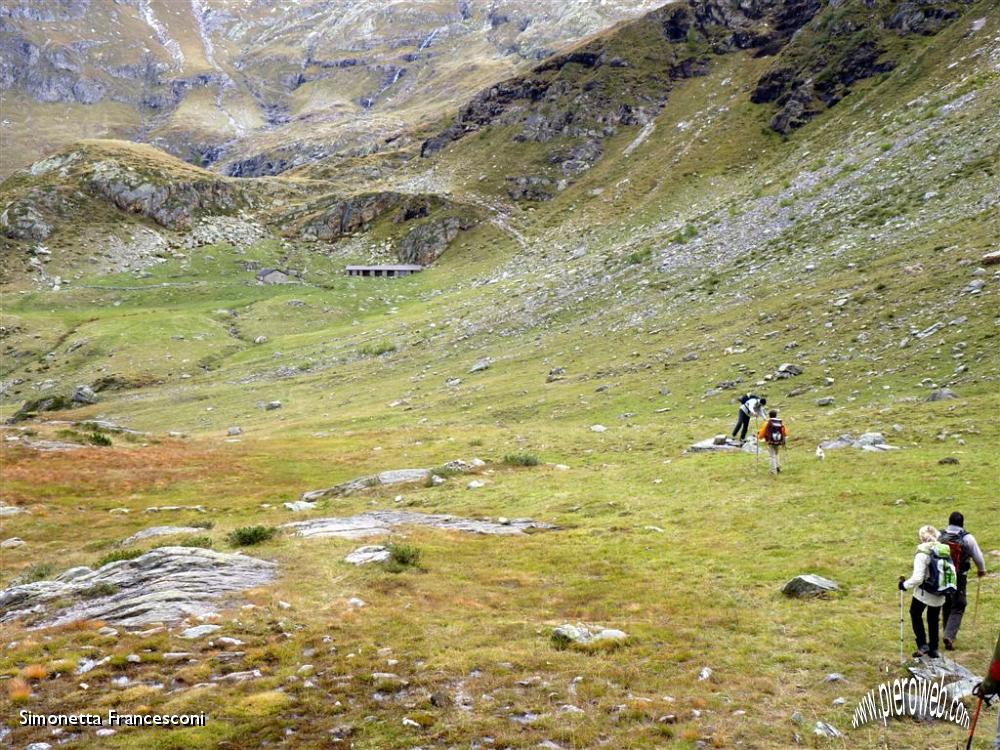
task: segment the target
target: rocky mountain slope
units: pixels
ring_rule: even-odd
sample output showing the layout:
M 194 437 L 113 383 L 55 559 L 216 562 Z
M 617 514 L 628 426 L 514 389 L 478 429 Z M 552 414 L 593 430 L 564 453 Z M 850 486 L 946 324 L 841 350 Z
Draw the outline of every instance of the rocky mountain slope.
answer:
M 159 0 L 41 2 L 17 0 L 0 7 L 0 81 L 3 85 L 5 174 L 82 137 L 118 137 L 152 143 L 184 159 L 235 175 L 275 174 L 303 162 L 340 151 L 365 152 L 431 118 L 486 83 L 511 73 L 526 61 L 541 59 L 565 43 L 652 8 L 652 0 L 542 4 L 511 0 L 471 3 L 452 0 L 416 3 L 382 0 L 362 4 L 330 0 L 278 4 L 262 0 L 194 0 L 190 3 Z

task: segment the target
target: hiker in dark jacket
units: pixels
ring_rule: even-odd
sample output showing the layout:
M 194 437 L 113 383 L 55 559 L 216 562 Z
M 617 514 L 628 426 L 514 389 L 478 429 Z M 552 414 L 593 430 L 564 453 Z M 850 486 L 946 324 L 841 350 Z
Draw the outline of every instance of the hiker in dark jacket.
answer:
M 987 674 L 982 683 L 976 686 L 973 693 L 982 697 L 988 699 L 992 696 L 996 697 L 1000 696 L 1000 638 L 998 638 L 991 663 L 988 669 Z M 995 750 L 1000 750 L 1000 715 L 998 717 L 997 735 L 995 741 Z
M 736 438 L 738 431 L 740 434 L 739 439 L 742 444 L 746 441 L 747 432 L 750 426 L 751 417 L 756 416 L 761 418 L 765 418 L 764 406 L 766 405 L 766 398 L 762 398 L 752 394 L 749 394 L 742 399 L 738 414 L 738 420 L 732 432 L 732 437 Z
M 944 605 L 946 597 L 940 594 L 932 593 L 921 587 L 927 577 L 928 567 L 931 562 L 931 549 L 934 548 L 938 555 L 949 555 L 947 546 L 938 544 L 939 531 L 934 526 L 924 525 L 918 531 L 919 544 L 914 558 L 912 575 L 909 579 L 899 578 L 899 589 L 902 591 L 914 589 L 910 607 L 911 624 L 915 637 L 917 649 L 913 654 L 914 657 L 926 656 L 938 659 L 939 623 L 940 608 Z M 924 627 L 923 616 L 925 609 L 927 614 L 927 628 Z
M 967 589 L 969 573 L 973 562 L 976 566 L 978 577 L 986 576 L 986 568 L 984 558 L 976 539 L 964 529 L 964 515 L 956 510 L 950 514 L 949 524 L 940 535 L 939 541 L 949 545 L 958 576 L 957 581 L 957 591 L 948 597 L 943 608 L 944 635 L 943 640 L 946 650 L 953 650 L 958 633 L 967 604 Z

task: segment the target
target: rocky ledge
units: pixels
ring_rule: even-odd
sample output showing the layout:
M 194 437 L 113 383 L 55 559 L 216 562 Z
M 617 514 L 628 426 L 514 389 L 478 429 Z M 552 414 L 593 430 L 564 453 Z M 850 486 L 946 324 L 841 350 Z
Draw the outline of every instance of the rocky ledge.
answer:
M 519 519 L 495 521 L 466 518 L 448 515 L 419 513 L 404 511 L 370 511 L 353 516 L 324 518 L 286 524 L 282 526 L 303 537 L 324 537 L 359 538 L 389 534 L 394 527 L 406 525 L 431 527 L 448 531 L 457 531 L 490 535 L 520 535 L 529 530 L 554 530 L 557 526 L 528 519 Z
M 112 562 L 96 570 L 85 567 L 71 568 L 55 579 L 13 586 L 0 592 L 0 622 L 26 621 L 36 628 L 56 626 L 83 620 L 100 620 L 125 626 L 176 622 L 186 617 L 201 617 L 214 613 L 222 598 L 227 595 L 266 584 L 274 579 L 277 567 L 275 563 L 241 555 L 188 547 L 162 547 L 134 559 Z

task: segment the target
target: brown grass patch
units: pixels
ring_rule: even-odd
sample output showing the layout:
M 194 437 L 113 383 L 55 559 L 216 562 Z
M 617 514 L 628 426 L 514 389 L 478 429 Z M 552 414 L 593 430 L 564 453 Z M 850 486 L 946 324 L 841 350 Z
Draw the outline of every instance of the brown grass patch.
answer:
M 35 663 L 27 666 L 22 669 L 20 675 L 24 680 L 33 681 L 37 681 L 45 679 L 48 675 L 48 669 L 43 665 Z
M 10 700 L 16 704 L 21 703 L 25 703 L 31 698 L 31 689 L 27 682 L 20 678 L 14 678 L 7 683 L 7 693 Z

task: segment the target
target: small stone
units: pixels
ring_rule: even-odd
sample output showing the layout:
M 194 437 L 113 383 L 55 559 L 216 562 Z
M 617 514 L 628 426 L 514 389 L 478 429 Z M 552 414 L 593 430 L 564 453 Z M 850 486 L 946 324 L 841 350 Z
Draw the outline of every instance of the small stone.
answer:
M 382 545 L 367 545 L 358 548 L 345 557 L 343 561 L 357 566 L 380 562 L 384 562 L 390 559 L 391 555 L 390 550 L 386 547 Z
M 603 425 L 599 424 L 595 424 L 590 427 L 590 431 L 597 433 L 602 433 L 607 431 L 607 428 Z
M 938 464 L 943 465 L 959 465 L 960 462 L 958 458 L 949 456 L 942 458 L 938 461 Z
M 267 335 L 260 335 L 254 338 L 254 344 L 258 345 L 267 343 L 268 339 Z
M 932 402 L 955 399 L 959 397 L 955 392 L 947 388 L 942 388 L 932 392 L 928 397 L 927 401 Z
M 12 537 L 5 540 L 0 544 L 0 548 L 5 549 L 11 549 L 19 547 L 25 545 L 25 542 L 20 538 L 16 537 Z
M 292 502 L 284 502 L 284 507 L 293 512 L 300 512 L 315 509 L 317 503 L 300 500 Z
M 242 429 L 238 426 L 232 426 L 228 428 L 227 433 L 230 436 L 237 436 L 242 434 Z
M 347 603 L 349 607 L 356 608 L 361 608 L 366 606 L 367 604 L 365 601 L 357 597 L 351 597 Z
M 831 396 L 828 396 L 817 399 L 816 404 L 818 406 L 829 406 L 835 404 L 835 398 Z
M 211 634 L 221 630 L 221 626 L 213 624 L 205 624 L 185 629 L 179 636 L 186 639 L 197 639 Z
M 282 402 L 278 400 L 272 400 L 274 401 L 267 402 L 263 408 L 267 411 L 276 410 L 282 408 Z
M 479 480 L 473 480 L 468 483 L 467 488 L 471 490 L 481 488 L 485 486 L 485 483 Z

